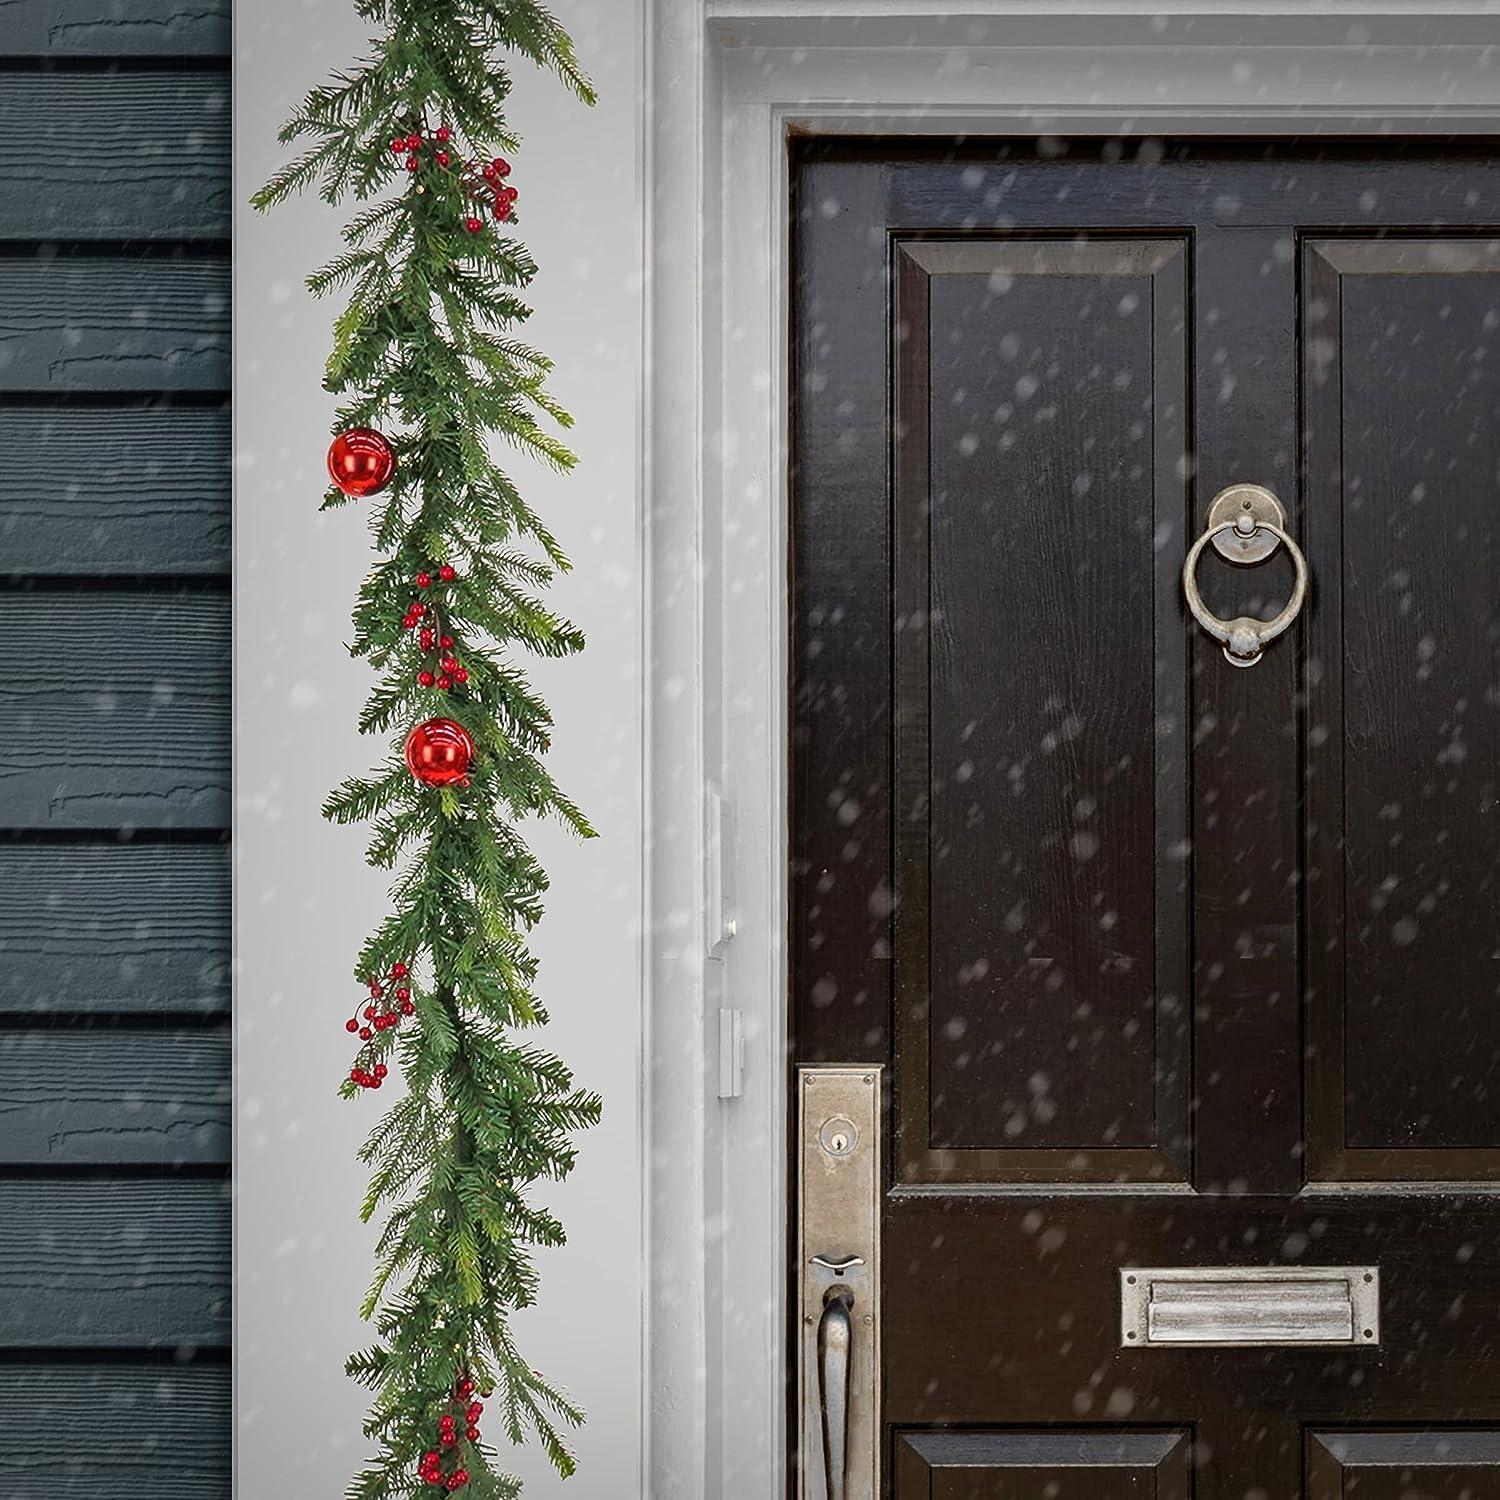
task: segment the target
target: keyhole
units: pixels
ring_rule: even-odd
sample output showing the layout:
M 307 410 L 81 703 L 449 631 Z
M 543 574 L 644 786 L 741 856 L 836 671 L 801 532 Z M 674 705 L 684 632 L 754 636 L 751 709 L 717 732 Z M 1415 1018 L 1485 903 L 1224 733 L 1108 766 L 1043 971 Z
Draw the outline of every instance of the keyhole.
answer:
M 837 1116 L 825 1121 L 819 1133 L 819 1140 L 822 1147 L 830 1156 L 841 1158 L 849 1156 L 854 1150 L 858 1142 L 858 1132 L 852 1121 L 845 1117 Z

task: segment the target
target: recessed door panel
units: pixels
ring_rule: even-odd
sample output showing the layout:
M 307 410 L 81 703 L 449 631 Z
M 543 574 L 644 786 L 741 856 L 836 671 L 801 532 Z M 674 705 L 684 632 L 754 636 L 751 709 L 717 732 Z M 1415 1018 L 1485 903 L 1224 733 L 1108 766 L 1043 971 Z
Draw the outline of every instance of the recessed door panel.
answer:
M 898 821 L 896 959 L 903 1054 L 900 1175 L 911 1180 L 1170 1180 L 1186 1174 L 1186 768 L 1184 631 L 1159 541 L 1185 524 L 1186 244 L 1182 238 L 917 240 L 896 247 L 896 769 L 906 814 Z
M 898 1441 L 895 1500 L 1188 1500 L 1191 1493 L 1190 1440 L 1186 1432 L 1120 1432 L 1055 1431 L 904 1433 Z
M 1487 239 L 1314 239 L 1305 248 L 1307 535 L 1319 589 L 1307 660 L 1309 1146 L 1313 1176 L 1407 1180 L 1500 1178 L 1500 489 L 1500 248 Z
M 1437 1429 L 1422 1431 L 1352 1432 L 1313 1432 L 1308 1435 L 1308 1471 L 1307 1500 L 1483 1500 L 1500 1493 L 1500 1430 Z

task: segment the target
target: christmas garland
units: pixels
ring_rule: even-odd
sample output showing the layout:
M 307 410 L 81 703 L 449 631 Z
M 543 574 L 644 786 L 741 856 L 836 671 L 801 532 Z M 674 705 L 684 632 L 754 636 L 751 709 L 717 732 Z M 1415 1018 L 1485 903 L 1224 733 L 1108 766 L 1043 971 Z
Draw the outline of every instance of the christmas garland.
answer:
M 532 1248 L 563 1244 L 563 1226 L 527 1192 L 539 1179 L 563 1179 L 574 1164 L 573 1134 L 599 1120 L 599 1097 L 578 1089 L 560 1060 L 517 1035 L 544 1022 L 527 935 L 540 916 L 547 878 L 516 827 L 523 818 L 552 813 L 584 837 L 593 831 L 543 768 L 551 716 L 514 659 L 517 650 L 558 657 L 579 650 L 583 638 L 539 597 L 567 558 L 489 452 L 492 437 L 564 471 L 575 459 L 544 424 L 570 421 L 544 389 L 549 362 L 514 336 L 536 266 L 511 231 L 518 194 L 510 182 L 506 57 L 517 54 L 553 71 L 587 103 L 594 95 L 557 20 L 532 0 L 358 0 L 358 13 L 378 29 L 371 58 L 312 92 L 280 137 L 306 146 L 255 198 L 262 209 L 316 183 L 327 203 L 363 202 L 342 233 L 348 248 L 307 281 L 315 295 L 346 291 L 323 384 L 340 398 L 324 508 L 379 496 L 370 522 L 379 559 L 357 597 L 352 650 L 381 674 L 359 721 L 363 731 L 393 736 L 390 760 L 368 778 L 345 781 L 324 807 L 335 823 L 370 823 L 369 862 L 395 872 L 392 910 L 364 944 L 356 967 L 362 998 L 345 1024 L 359 1050 L 340 1091 L 351 1099 L 379 1089 L 397 1066 L 406 1091 L 372 1130 L 360 1157 L 373 1170 L 362 1216 L 383 1215 L 375 1274 L 361 1312 L 376 1324 L 376 1342 L 348 1358 L 347 1372 L 374 1391 L 365 1430 L 379 1451 L 347 1491 L 359 1500 L 463 1490 L 483 1500 L 520 1494 L 480 1431 L 491 1421 L 516 1445 L 535 1435 L 564 1476 L 574 1467 L 558 1428 L 581 1422 L 581 1411 L 521 1358 L 508 1322 L 538 1291 Z

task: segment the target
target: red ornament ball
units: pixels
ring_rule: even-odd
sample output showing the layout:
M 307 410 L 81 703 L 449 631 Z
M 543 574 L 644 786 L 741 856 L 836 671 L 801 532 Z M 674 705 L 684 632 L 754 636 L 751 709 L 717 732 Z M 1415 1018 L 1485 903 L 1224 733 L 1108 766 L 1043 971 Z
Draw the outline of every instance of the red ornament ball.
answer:
M 388 486 L 394 474 L 397 459 L 392 445 L 381 433 L 369 428 L 352 428 L 336 436 L 328 451 L 328 470 L 333 483 L 342 493 L 353 498 L 362 498 L 378 494 Z
M 447 718 L 433 718 L 418 724 L 411 731 L 405 743 L 405 758 L 407 766 L 418 781 L 428 786 L 467 785 L 476 750 L 472 737 L 461 724 Z

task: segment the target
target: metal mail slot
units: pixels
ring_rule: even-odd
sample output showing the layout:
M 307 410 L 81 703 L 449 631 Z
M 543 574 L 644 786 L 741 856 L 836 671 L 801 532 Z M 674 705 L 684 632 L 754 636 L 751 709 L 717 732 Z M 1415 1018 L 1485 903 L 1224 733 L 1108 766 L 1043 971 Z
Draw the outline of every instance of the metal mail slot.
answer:
M 1162 1268 L 1132 1267 L 1120 1269 L 1122 1347 L 1218 1347 L 1374 1345 L 1379 1343 L 1379 1267 L 1260 1268 L 1210 1267 Z

